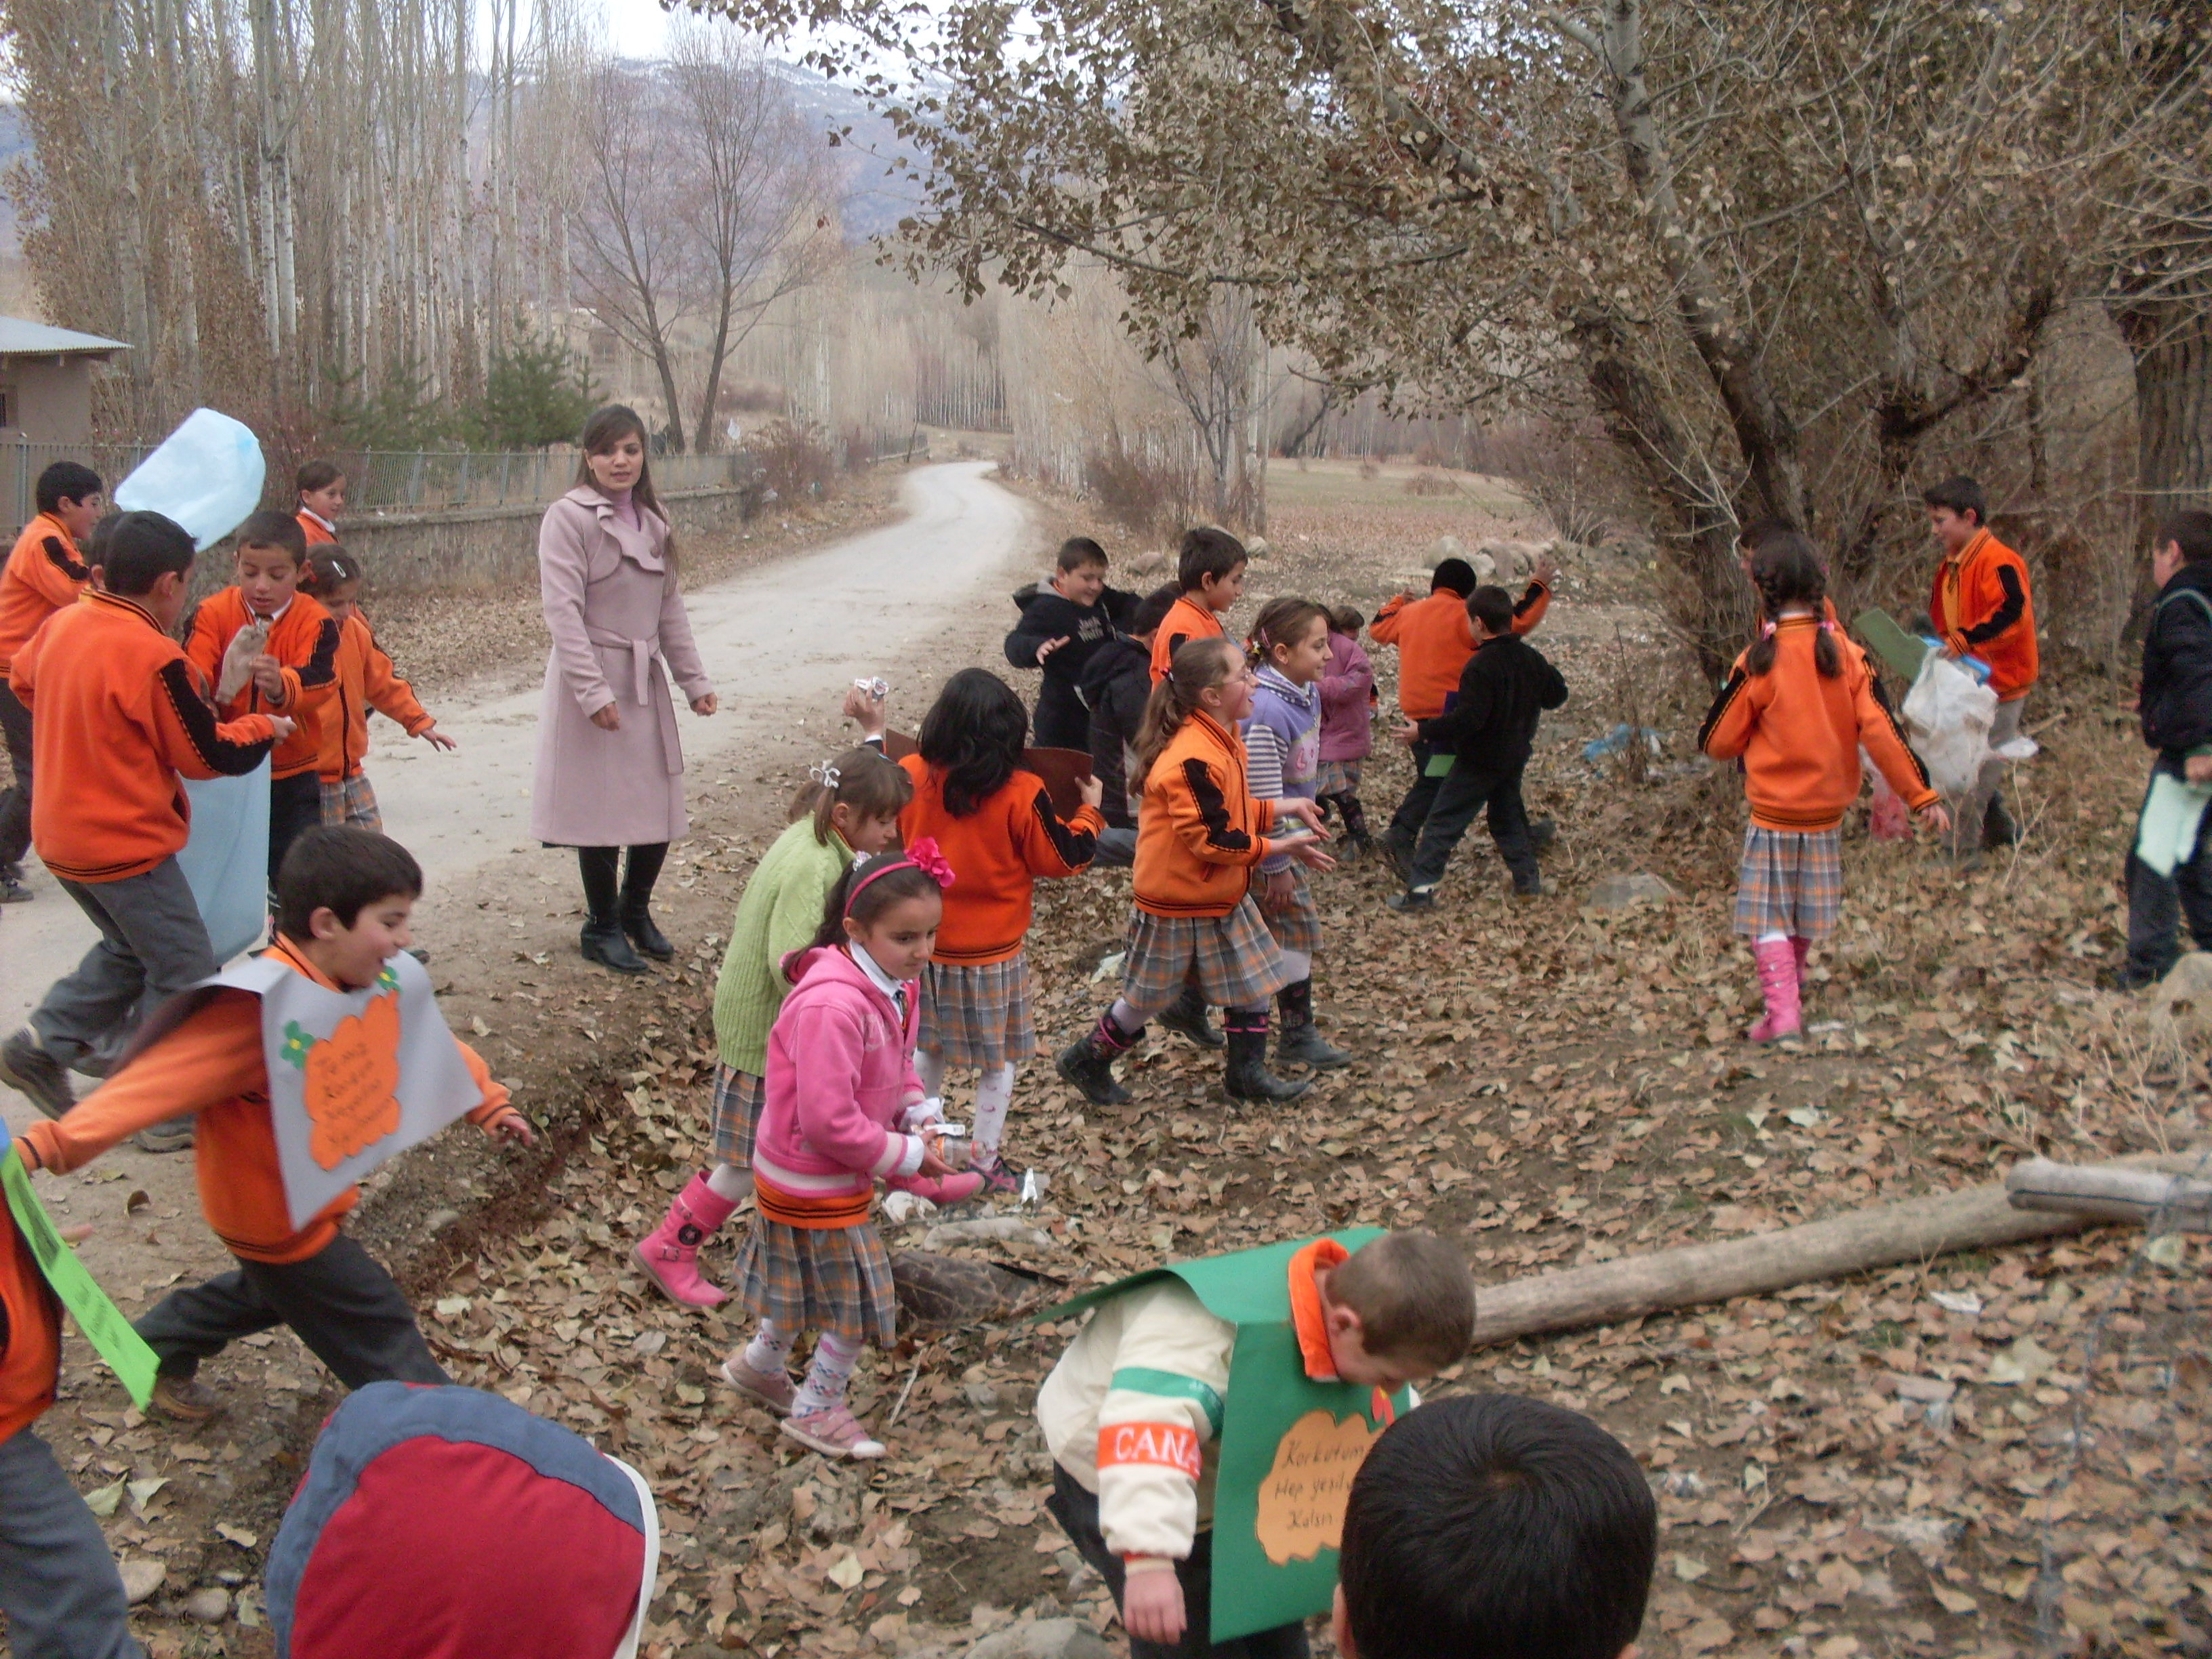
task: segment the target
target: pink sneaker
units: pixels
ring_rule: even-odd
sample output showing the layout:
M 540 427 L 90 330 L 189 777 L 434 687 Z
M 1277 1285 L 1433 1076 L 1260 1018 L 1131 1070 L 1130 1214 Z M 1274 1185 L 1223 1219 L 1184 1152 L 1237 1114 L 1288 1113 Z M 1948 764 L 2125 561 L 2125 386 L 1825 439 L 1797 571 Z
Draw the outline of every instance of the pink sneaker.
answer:
M 974 1172 L 981 1176 L 981 1192 L 986 1196 L 1018 1198 L 1022 1189 L 1021 1177 L 1003 1161 L 995 1160 L 988 1165 L 977 1165 Z
M 871 1437 L 846 1405 L 842 1402 L 823 1410 L 803 1415 L 788 1416 L 780 1426 L 784 1434 L 825 1455 L 856 1459 L 877 1459 L 886 1455 L 888 1447 Z
M 795 1405 L 797 1389 L 787 1375 L 763 1373 L 745 1364 L 743 1349 L 731 1354 L 720 1368 L 720 1373 L 734 1389 L 778 1416 L 789 1417 Z

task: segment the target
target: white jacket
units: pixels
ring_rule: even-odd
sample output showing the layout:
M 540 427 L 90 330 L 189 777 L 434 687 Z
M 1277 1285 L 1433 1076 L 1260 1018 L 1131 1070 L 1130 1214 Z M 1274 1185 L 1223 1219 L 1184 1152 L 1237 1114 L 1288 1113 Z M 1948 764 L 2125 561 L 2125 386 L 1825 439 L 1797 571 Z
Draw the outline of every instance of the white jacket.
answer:
M 1036 1414 L 1054 1459 L 1100 1498 L 1101 1527 L 1107 1546 L 1118 1554 L 1185 1559 L 1199 1531 L 1211 1527 L 1219 1433 L 1237 1328 L 1212 1314 L 1179 1279 L 1167 1278 L 1142 1286 L 1099 1306 L 1038 1391 Z

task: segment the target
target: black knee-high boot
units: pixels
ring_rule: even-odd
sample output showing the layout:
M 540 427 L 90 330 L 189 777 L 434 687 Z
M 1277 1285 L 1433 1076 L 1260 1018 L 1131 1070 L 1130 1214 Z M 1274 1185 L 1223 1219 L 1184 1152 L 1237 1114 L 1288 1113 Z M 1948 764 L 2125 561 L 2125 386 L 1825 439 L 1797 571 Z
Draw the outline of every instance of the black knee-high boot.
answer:
M 661 961 L 672 960 L 675 949 L 653 922 L 649 909 L 651 897 L 669 849 L 666 842 L 629 847 L 621 895 L 621 924 L 627 939 L 641 952 Z
M 579 940 L 584 957 L 621 974 L 641 975 L 649 970 L 624 937 L 617 892 L 617 873 L 621 848 L 614 847 L 588 847 L 577 848 L 588 914 Z

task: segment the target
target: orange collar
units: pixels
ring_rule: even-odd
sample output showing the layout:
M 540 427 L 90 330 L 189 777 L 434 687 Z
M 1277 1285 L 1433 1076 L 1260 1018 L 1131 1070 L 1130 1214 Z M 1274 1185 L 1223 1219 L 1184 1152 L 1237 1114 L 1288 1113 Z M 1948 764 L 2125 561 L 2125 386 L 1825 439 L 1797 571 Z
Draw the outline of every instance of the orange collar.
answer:
M 88 588 L 80 594 L 80 602 L 97 607 L 109 607 L 135 615 L 158 632 L 165 632 L 160 623 L 148 609 L 135 598 L 112 593 L 103 589 Z
M 1350 1253 L 1341 1243 L 1324 1237 L 1310 1243 L 1293 1255 L 1287 1271 L 1292 1321 L 1305 1375 L 1313 1381 L 1335 1381 L 1337 1370 L 1328 1341 L 1324 1306 L 1316 1273 L 1320 1268 L 1334 1268 L 1347 1259 Z
M 275 935 L 268 951 L 318 985 L 334 991 L 343 990 L 337 983 L 313 963 L 301 947 L 281 932 Z

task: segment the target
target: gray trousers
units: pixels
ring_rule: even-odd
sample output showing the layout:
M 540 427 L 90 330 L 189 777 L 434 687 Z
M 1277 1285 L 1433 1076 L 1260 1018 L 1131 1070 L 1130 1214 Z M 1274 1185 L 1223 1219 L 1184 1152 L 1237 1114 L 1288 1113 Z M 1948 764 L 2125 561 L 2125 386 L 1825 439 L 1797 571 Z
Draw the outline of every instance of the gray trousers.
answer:
M 96 884 L 62 878 L 60 884 L 102 934 L 72 973 L 54 984 L 28 1021 L 44 1048 L 58 1064 L 101 1074 L 145 1014 L 168 997 L 216 973 L 219 966 L 190 887 L 173 856 L 137 876 Z
M 30 848 L 33 779 L 32 716 L 6 683 L 4 676 L 0 676 L 0 741 L 4 741 L 14 774 L 11 787 L 0 796 L 0 867 L 19 864 Z
M 1125 868 L 1133 866 L 1138 833 L 1137 829 L 1109 826 L 1097 833 L 1094 861 L 1096 866 Z
M 4 1614 L 9 1650 L 18 1659 L 143 1659 L 143 1650 L 130 1632 L 126 1597 L 117 1565 L 98 1522 L 41 1437 L 27 1427 L 0 1443 L 0 1614 Z
M 1971 793 L 1954 805 L 1952 850 L 1954 856 L 1964 857 L 1982 848 L 1984 841 L 1985 823 L 2011 762 L 1991 754 L 1979 769 Z M 2021 735 L 2026 696 L 1997 705 L 1987 740 L 1993 750 Z
M 301 1261 L 277 1265 L 240 1260 L 236 1270 L 171 1294 L 134 1322 L 134 1328 L 156 1353 L 161 1375 L 186 1377 L 232 1340 L 287 1325 L 349 1390 L 381 1379 L 440 1385 L 452 1381 L 433 1358 L 404 1296 L 390 1275 L 362 1246 L 341 1232 L 325 1249 Z

